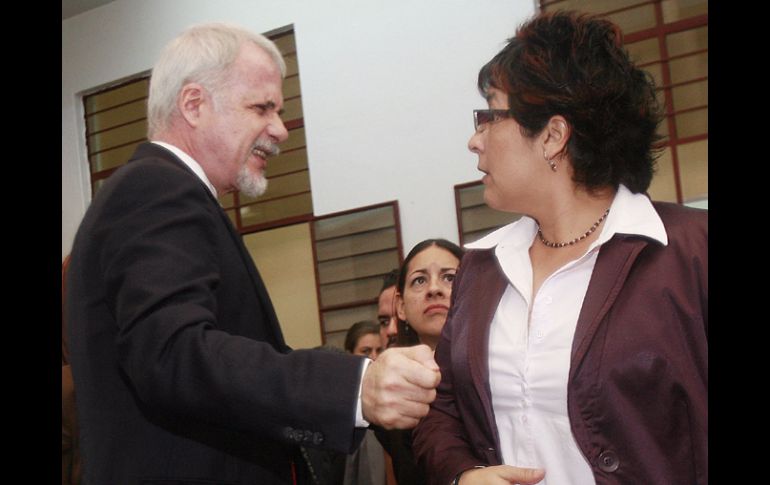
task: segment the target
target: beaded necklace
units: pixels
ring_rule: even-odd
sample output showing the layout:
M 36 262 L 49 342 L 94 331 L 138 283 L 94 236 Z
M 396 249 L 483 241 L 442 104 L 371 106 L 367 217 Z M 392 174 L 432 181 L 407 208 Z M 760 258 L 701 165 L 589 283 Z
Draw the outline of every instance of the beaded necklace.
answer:
M 559 248 L 568 246 L 573 245 L 583 240 L 593 233 L 607 216 L 611 208 L 608 208 L 604 213 L 585 233 L 578 237 L 570 241 L 557 243 L 546 240 L 543 235 L 539 226 L 538 228 L 537 235 L 542 243 L 548 247 L 553 248 Z

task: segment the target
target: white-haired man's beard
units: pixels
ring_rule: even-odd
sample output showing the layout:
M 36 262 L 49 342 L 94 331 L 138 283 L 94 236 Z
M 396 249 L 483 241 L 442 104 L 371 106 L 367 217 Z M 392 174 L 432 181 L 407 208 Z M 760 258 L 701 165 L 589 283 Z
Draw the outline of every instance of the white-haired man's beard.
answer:
M 247 162 L 242 165 L 237 178 L 237 186 L 238 190 L 248 197 L 255 198 L 264 194 L 268 186 L 268 181 L 263 172 L 253 173 L 249 170 Z M 252 151 L 253 152 L 265 159 L 271 158 L 277 156 L 280 152 L 279 146 L 267 140 L 259 139 L 254 144 Z
M 251 173 L 247 164 L 243 164 L 239 172 L 237 179 L 237 187 L 239 191 L 248 197 L 255 198 L 264 194 L 268 186 L 268 181 L 263 173 Z

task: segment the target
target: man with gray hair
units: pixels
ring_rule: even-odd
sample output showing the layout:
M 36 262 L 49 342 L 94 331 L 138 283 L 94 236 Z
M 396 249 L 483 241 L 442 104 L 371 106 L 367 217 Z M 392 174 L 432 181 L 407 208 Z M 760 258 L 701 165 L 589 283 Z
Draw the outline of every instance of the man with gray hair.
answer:
M 369 423 L 391 428 L 411 428 L 426 414 L 440 376 L 428 346 L 387 350 L 374 362 L 358 356 L 308 350 L 292 351 L 285 343 L 268 293 L 239 235 L 218 203 L 216 195 L 236 190 L 255 196 L 266 190 L 265 166 L 289 134 L 281 120 L 284 63 L 276 47 L 264 37 L 224 24 L 207 24 L 190 28 L 167 46 L 153 70 L 148 105 L 150 142 L 141 144 L 127 164 L 115 172 L 102 187 L 84 216 L 72 249 L 67 282 L 67 317 L 81 441 L 85 484 L 289 484 L 301 479 L 299 447 L 323 447 L 349 453 L 357 447 Z

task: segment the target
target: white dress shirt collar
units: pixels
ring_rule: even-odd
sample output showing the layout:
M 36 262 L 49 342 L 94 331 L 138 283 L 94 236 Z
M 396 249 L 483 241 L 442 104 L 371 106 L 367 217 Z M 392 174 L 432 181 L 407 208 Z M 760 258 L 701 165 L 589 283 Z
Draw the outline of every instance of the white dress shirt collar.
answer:
M 159 141 L 151 141 L 151 143 L 158 145 L 168 150 L 176 156 L 191 169 L 208 188 L 216 200 L 217 197 L 217 191 L 211 183 L 199 163 L 194 160 L 190 155 L 177 147 L 168 143 Z
M 649 198 L 643 194 L 634 194 L 621 183 L 615 196 L 599 237 L 590 245 L 589 250 L 609 240 L 616 234 L 630 234 L 642 236 L 655 240 L 665 246 L 668 242 L 665 228 L 662 221 L 653 206 Z M 524 246 L 529 247 L 538 228 L 536 221 L 528 216 L 522 216 L 519 220 L 498 229 L 476 241 L 465 245 L 469 249 L 489 249 L 499 245 L 503 241 L 512 246 Z

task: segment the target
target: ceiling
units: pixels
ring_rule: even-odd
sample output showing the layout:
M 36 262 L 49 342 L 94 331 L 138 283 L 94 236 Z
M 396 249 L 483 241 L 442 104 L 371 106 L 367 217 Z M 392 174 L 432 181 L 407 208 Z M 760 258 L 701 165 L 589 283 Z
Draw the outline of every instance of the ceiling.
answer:
M 114 0 L 62 0 L 62 20 L 69 18 L 95 8 L 112 2 Z

